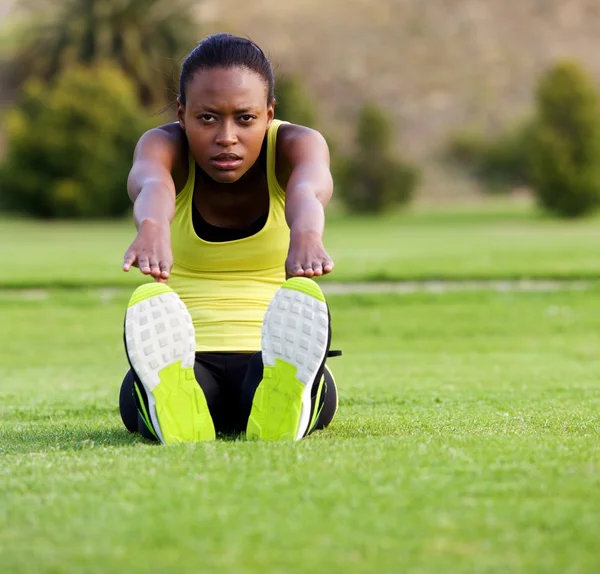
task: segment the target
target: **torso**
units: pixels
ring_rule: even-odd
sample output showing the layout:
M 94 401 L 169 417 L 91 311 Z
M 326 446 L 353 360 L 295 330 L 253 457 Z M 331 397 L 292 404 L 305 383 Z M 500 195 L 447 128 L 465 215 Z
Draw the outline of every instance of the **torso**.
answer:
M 270 299 L 285 279 L 284 265 L 289 245 L 289 231 L 285 217 L 285 192 L 280 182 L 277 169 L 279 132 L 289 125 L 274 122 L 265 141 L 263 169 L 257 170 L 248 186 L 222 197 L 216 195 L 191 157 L 185 163 L 189 170 L 183 182 L 183 163 L 175 169 L 173 174 L 177 191 L 175 217 L 171 225 L 172 247 L 174 263 L 169 284 L 180 296 L 190 311 L 196 332 L 196 350 L 202 352 L 252 352 L 260 349 L 260 330 L 263 316 Z

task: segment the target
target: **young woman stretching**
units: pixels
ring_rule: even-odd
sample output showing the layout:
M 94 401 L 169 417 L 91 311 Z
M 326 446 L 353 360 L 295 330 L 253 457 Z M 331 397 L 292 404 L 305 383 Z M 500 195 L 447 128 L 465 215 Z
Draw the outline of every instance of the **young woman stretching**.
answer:
M 324 296 L 312 278 L 331 272 L 334 264 L 323 247 L 324 211 L 333 191 L 328 147 L 323 137 L 313 129 L 274 120 L 274 76 L 270 62 L 261 49 L 249 40 L 227 34 L 218 34 L 205 38 L 188 56 L 182 65 L 176 122 L 148 131 L 138 141 L 128 182 L 138 234 L 125 255 L 123 270 L 136 266 L 156 281 L 140 286 L 131 297 L 125 319 L 125 346 L 131 369 L 122 384 L 119 403 L 123 422 L 129 430 L 165 443 L 210 440 L 218 433 L 245 433 L 248 439 L 297 440 L 330 423 L 337 409 L 337 393 L 332 374 L 325 365 L 331 339 L 330 318 Z

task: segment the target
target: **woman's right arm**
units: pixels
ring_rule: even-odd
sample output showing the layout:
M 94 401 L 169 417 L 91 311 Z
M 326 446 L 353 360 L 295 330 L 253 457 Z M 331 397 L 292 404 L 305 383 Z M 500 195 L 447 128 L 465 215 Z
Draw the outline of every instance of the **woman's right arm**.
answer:
M 133 165 L 128 178 L 128 193 L 134 205 L 134 218 L 138 234 L 125 254 L 123 270 L 128 271 L 133 266 L 138 267 L 143 274 L 152 275 L 158 282 L 167 282 L 172 265 L 170 225 L 175 213 L 176 188 L 172 174 L 177 161 L 181 154 L 181 143 L 175 135 L 164 129 L 158 128 L 147 132 L 140 138 L 134 153 Z

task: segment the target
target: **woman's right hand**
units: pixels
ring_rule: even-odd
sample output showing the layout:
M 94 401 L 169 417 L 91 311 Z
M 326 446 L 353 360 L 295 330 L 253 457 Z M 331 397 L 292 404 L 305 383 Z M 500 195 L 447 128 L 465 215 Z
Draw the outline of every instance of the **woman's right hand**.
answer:
M 150 220 L 146 220 L 141 223 L 137 236 L 124 255 L 123 271 L 128 272 L 132 266 L 138 267 L 143 274 L 153 276 L 157 282 L 167 283 L 173 263 L 171 244 L 170 226 L 168 222 L 162 223 Z

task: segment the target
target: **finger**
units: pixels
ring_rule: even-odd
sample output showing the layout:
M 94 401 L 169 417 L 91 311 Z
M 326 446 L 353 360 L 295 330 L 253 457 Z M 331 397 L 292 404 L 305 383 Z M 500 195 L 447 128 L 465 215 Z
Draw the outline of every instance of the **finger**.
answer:
M 333 269 L 334 265 L 333 261 L 329 260 L 327 260 L 324 262 L 323 269 L 323 274 L 325 274 L 330 273 Z
M 287 274 L 291 277 L 297 276 L 301 276 L 305 273 L 302 267 L 299 263 L 294 263 L 292 264 L 286 265 L 286 270 Z
M 157 277 L 155 282 L 167 284 L 168 282 L 169 281 L 165 278 L 161 277 Z
M 305 266 L 303 270 L 303 274 L 304 276 L 309 278 L 313 277 L 314 274 L 312 266 Z
M 149 261 L 147 257 L 139 257 L 138 260 L 139 268 L 141 272 L 145 274 L 149 274 L 151 270 L 149 263 Z
M 170 265 L 164 262 L 159 263 L 160 271 L 160 277 L 163 279 L 168 279 L 168 278 L 170 274 Z
M 159 265 L 157 261 L 152 259 L 149 261 L 150 269 L 150 273 L 154 278 L 160 277 L 161 273 L 161 271 Z
M 321 276 L 323 273 L 323 268 L 321 263 L 319 262 L 315 262 L 314 264 L 313 262 L 312 269 L 315 277 L 316 276 Z
M 124 260 L 123 267 L 122 267 L 125 272 L 129 271 L 131 267 L 135 262 L 136 260 L 136 256 L 134 252 L 133 251 L 129 252 L 129 250 L 125 255 Z

